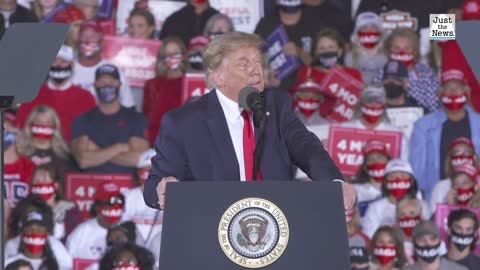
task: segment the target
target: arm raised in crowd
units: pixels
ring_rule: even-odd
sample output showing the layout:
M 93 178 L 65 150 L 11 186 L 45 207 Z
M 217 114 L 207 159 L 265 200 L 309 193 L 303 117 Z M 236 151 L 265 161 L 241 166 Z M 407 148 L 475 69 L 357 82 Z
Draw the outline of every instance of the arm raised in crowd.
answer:
M 141 154 L 149 148 L 149 143 L 146 139 L 137 137 L 130 138 L 128 143 L 129 149 L 128 151 L 119 153 L 111 159 L 112 163 L 122 166 L 131 167 L 136 167 Z
M 90 140 L 88 136 L 84 135 L 77 138 L 72 141 L 72 146 L 73 154 L 80 168 L 83 169 L 94 167 L 101 165 L 111 160 L 118 155 L 122 153 L 128 152 L 130 148 L 129 144 L 123 143 L 119 143 L 103 148 L 101 148 L 92 141 Z

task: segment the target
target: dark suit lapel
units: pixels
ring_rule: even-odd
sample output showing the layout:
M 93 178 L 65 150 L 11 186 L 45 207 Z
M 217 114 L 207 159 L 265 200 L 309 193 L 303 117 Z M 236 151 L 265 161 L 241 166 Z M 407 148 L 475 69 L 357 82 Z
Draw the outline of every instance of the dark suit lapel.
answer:
M 238 180 L 240 179 L 238 162 L 224 113 L 216 94 L 216 90 L 213 90 L 208 93 L 207 106 L 207 117 L 206 122 L 210 132 L 216 148 L 215 150 L 218 154 L 218 158 L 214 161 L 215 166 L 221 166 L 223 169 L 224 180 Z

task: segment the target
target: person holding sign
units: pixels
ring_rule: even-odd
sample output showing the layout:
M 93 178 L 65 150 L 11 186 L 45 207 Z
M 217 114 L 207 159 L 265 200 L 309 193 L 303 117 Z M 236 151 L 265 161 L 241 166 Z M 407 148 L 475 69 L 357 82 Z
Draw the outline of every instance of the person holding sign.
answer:
M 186 49 L 184 44 L 180 39 L 171 37 L 163 40 L 158 53 L 157 62 L 156 77 L 145 82 L 144 90 L 144 98 L 142 111 L 149 123 L 149 142 L 153 145 L 157 136 L 164 113 L 181 105 L 182 89 L 182 78 L 186 72 L 187 64 L 185 59 L 186 53 Z
M 203 62 L 206 68 L 206 80 L 211 91 L 197 101 L 165 114 L 155 146 L 156 154 L 152 159 L 152 169 L 144 187 L 144 200 L 149 207 L 164 209 L 166 185 L 170 182 L 187 181 L 251 181 L 264 179 L 273 180 L 294 180 L 293 166 L 296 165 L 315 181 L 330 181 L 344 178 L 316 135 L 309 132 L 293 112 L 290 97 L 287 92 L 265 88 L 263 56 L 261 52 L 262 42 L 258 36 L 240 32 L 229 32 L 213 40 L 203 53 Z M 254 117 L 244 103 L 243 92 L 249 89 L 255 93 L 263 92 L 265 119 L 269 124 L 265 125 L 263 156 L 259 161 L 259 169 L 254 176 L 254 150 L 257 144 L 254 134 L 254 127 L 258 118 Z M 356 197 L 356 192 L 352 185 L 342 182 L 346 213 L 353 208 Z
M 364 216 L 366 210 L 371 202 L 372 202 L 382 197 L 382 192 L 381 188 L 384 180 L 386 165 L 391 158 L 386 145 L 383 141 L 372 139 L 365 144 L 362 150 L 363 154 L 363 164 L 359 167 L 357 175 L 353 182 L 358 194 L 358 198 L 357 203 L 359 207 L 361 216 Z
M 478 237 L 479 222 L 477 217 L 474 213 L 467 209 L 459 209 L 457 210 L 453 210 L 449 215 L 447 224 L 450 244 L 449 245 L 448 252 L 446 257 L 451 260 L 470 269 L 480 269 L 480 257 L 474 254 L 473 250 L 475 246 L 475 241 Z
M 368 84 L 373 83 L 373 78 L 383 67 L 387 60 L 382 48 L 383 40 L 386 35 L 383 28 L 380 16 L 372 12 L 363 12 L 357 16 L 354 30 L 351 37 L 352 45 L 352 50 L 346 54 L 345 61 L 347 66 L 358 69 L 362 74 L 363 81 Z
M 470 89 L 465 81 L 465 77 L 462 71 L 453 69 L 443 72 L 441 76 L 442 84 L 437 94 L 441 99 L 443 105 L 443 109 L 429 114 L 419 119 L 415 124 L 410 140 L 410 153 L 409 160 L 413 166 L 414 172 L 416 177 L 419 181 L 420 188 L 425 192 L 427 200 L 431 198 L 431 193 L 434 186 L 439 180 L 446 177 L 444 168 L 450 143 L 459 137 L 464 137 L 468 138 L 473 142 L 477 156 L 480 156 L 480 114 L 476 113 L 468 104 L 470 93 Z
M 445 166 L 445 174 L 448 178 L 440 180 L 434 187 L 432 192 L 432 196 L 430 202 L 431 211 L 435 211 L 437 204 L 447 202 L 447 195 L 451 189 L 452 183 L 452 179 L 454 175 L 454 167 L 461 165 L 471 165 L 477 169 L 477 171 L 480 171 L 480 162 L 475 152 L 475 148 L 473 142 L 469 139 L 465 137 L 459 137 L 452 142 L 449 146 L 449 150 Z
M 370 204 L 362 222 L 362 227 L 368 236 L 372 236 L 377 228 L 382 225 L 391 225 L 396 224 L 396 203 L 407 195 L 411 197 L 422 197 L 418 192 L 417 182 L 413 176 L 412 166 L 408 162 L 400 159 L 393 159 L 388 162 L 386 169 L 385 179 L 382 185 L 382 193 L 385 197 Z M 431 214 L 427 205 L 422 199 L 422 215 L 424 219 L 429 219 Z
M 356 116 L 352 121 L 341 123 L 340 126 L 361 129 L 384 131 L 394 131 L 402 133 L 401 149 L 400 158 L 403 159 L 407 159 L 408 155 L 408 142 L 404 133 L 399 128 L 392 125 L 389 121 L 385 111 L 386 101 L 385 89 L 380 85 L 368 85 L 361 93 L 359 105 L 357 107 Z

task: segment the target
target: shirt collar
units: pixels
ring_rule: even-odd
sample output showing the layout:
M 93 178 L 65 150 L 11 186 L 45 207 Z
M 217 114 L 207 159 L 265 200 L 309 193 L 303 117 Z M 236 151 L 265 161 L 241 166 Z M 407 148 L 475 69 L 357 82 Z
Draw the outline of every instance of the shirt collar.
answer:
M 47 82 L 47 86 L 52 90 L 58 90 L 63 91 L 68 89 L 72 86 L 72 82 L 71 79 L 68 79 L 68 80 L 63 86 L 59 87 L 56 85 L 49 79 Z
M 224 95 L 221 91 L 221 90 L 218 89 L 214 92 L 216 93 L 219 100 L 221 106 L 224 112 L 226 119 L 231 122 L 236 120 L 240 117 L 243 110 L 244 109 L 240 108 L 238 103 L 230 99 Z

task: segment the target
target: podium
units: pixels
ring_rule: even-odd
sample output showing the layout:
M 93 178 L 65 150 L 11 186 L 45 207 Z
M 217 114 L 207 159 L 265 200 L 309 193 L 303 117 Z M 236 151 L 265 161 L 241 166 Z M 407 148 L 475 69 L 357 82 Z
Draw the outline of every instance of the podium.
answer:
M 303 182 L 281 181 L 246 182 L 217 181 L 207 182 L 195 182 L 168 183 L 167 187 L 160 257 L 160 269 L 165 270 L 210 269 L 220 270 L 253 269 L 286 270 L 297 269 L 306 270 L 333 269 L 337 270 L 350 269 L 350 264 L 347 229 L 345 218 L 341 182 Z

